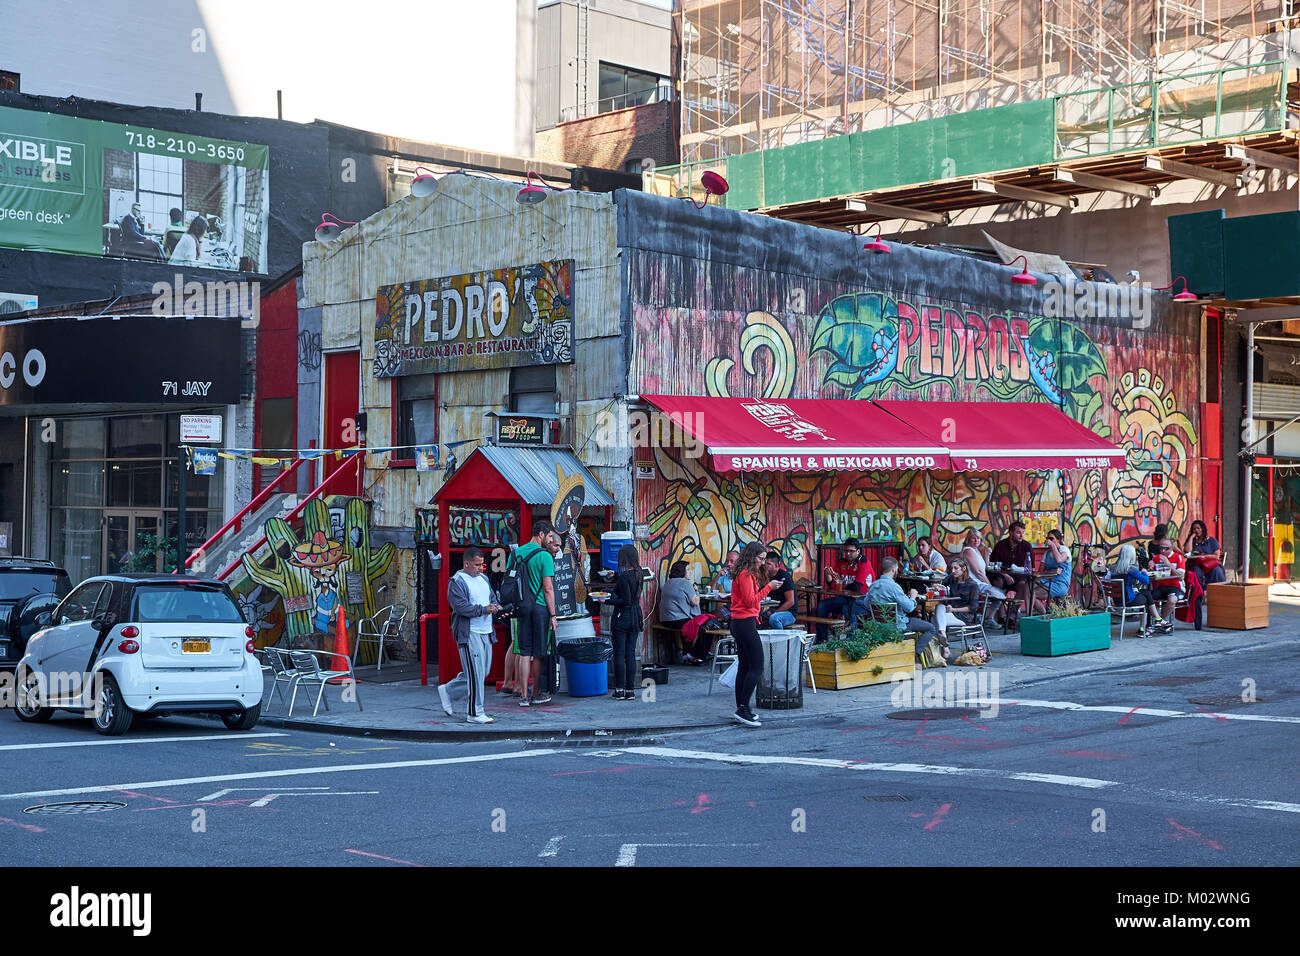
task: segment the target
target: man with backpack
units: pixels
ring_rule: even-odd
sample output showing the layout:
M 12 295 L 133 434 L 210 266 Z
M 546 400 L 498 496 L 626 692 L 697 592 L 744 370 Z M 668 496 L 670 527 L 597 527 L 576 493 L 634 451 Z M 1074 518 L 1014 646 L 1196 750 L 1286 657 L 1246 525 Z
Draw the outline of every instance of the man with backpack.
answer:
M 532 540 L 516 550 L 513 562 L 502 585 L 502 605 L 513 610 L 516 622 L 516 667 L 514 685 L 521 706 L 546 703 L 552 699 L 542 689 L 540 681 L 540 659 L 546 655 L 550 632 L 557 622 L 554 582 L 555 566 L 553 556 L 545 545 L 553 529 L 551 522 L 542 520 L 534 524 Z M 533 681 L 533 692 L 529 694 L 530 677 Z

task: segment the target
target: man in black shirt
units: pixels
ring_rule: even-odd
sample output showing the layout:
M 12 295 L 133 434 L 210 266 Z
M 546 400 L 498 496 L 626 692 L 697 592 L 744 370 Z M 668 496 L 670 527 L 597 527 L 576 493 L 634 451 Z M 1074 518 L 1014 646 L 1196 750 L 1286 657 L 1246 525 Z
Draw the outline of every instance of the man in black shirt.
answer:
M 1027 602 L 1030 594 L 1030 579 L 1023 577 L 1015 577 L 1010 573 L 1013 565 L 1023 570 L 1033 571 L 1032 547 L 1024 539 L 1025 525 L 1017 519 L 1010 526 L 1007 537 L 997 543 L 990 554 L 990 561 L 1001 564 L 1000 574 L 1001 582 L 994 585 L 1008 592 L 1014 590 L 1017 602 Z M 993 582 L 992 571 L 988 579 Z
M 768 551 L 765 558 L 766 568 L 772 587 L 768 597 L 779 602 L 769 615 L 769 624 L 773 629 L 788 629 L 795 622 L 794 609 L 796 591 L 790 571 L 782 567 L 781 555 L 775 551 Z

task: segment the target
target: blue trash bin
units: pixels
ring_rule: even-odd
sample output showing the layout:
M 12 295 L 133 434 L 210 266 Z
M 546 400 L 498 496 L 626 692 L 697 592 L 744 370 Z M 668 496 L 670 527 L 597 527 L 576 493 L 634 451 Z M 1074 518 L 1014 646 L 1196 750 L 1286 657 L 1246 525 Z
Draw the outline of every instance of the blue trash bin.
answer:
M 608 693 L 608 662 L 589 664 L 577 662 L 565 659 L 567 687 L 569 695 L 573 697 L 599 696 Z

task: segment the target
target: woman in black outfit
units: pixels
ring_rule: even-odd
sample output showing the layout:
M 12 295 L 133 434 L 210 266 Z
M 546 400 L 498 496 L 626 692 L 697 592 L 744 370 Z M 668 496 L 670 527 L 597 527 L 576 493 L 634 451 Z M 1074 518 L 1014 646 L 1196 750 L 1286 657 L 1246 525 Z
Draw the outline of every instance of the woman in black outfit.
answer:
M 624 544 L 618 551 L 618 570 L 610 603 L 613 608 L 612 629 L 615 691 L 611 695 L 614 700 L 632 700 L 636 697 L 633 687 L 636 681 L 636 643 L 644 624 L 640 598 L 644 582 L 637 549 L 634 545 Z

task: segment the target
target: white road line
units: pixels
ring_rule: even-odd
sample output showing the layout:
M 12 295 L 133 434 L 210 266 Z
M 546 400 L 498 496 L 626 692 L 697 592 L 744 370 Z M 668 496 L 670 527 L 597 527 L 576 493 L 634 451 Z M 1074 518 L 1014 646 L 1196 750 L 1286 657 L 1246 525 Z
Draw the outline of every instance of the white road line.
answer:
M 277 770 L 101 785 L 68 788 L 53 790 L 0 794 L 0 799 L 25 799 L 127 790 L 157 789 L 165 787 L 244 780 L 267 779 L 285 777 L 374 770 L 384 770 L 500 761 L 563 753 L 562 749 L 537 749 L 503 754 L 490 754 L 462 757 L 380 763 L 373 763 Z
M 913 764 L 860 762 L 836 759 L 717 753 L 660 747 L 645 747 L 625 749 L 624 755 L 653 756 L 743 764 L 808 766 L 835 769 L 950 775 L 1041 783 L 1095 790 L 1111 787 L 1118 787 L 1149 795 L 1153 793 L 1165 797 L 1223 807 L 1238 807 L 1294 813 L 1300 813 L 1300 804 L 1245 798 L 1209 796 L 1187 792 L 1168 790 L 1149 791 L 1114 781 L 1043 773 Z M 647 846 L 652 844 L 625 844 L 624 847 Z M 631 851 L 634 862 L 635 849 Z
M 629 843 L 621 845 L 614 865 L 620 867 L 635 867 L 638 849 L 642 847 L 659 848 L 692 848 L 715 847 L 754 847 L 760 844 L 751 843 L 712 844 L 707 843 Z
M 1228 713 L 1201 711 L 1191 712 L 1118 705 L 1085 705 L 1069 701 L 998 699 L 982 698 L 972 702 L 971 706 L 1020 706 L 1059 710 L 1115 713 L 1176 718 L 1185 717 L 1261 722 L 1300 724 L 1300 717 Z
M 628 748 L 625 753 L 632 754 L 758 765 L 793 765 L 864 771 L 915 773 L 982 777 L 1017 780 L 1091 789 L 1099 789 L 1120 785 L 1117 781 L 1063 775 L 948 766 L 902 763 L 876 763 L 822 758 L 794 757 L 771 755 L 745 755 L 696 751 L 659 747 Z
M 548 840 L 542 851 L 538 854 L 539 858 L 548 858 L 557 856 L 560 843 L 565 838 L 562 836 L 554 836 Z
M 230 788 L 222 789 L 214 793 L 198 798 L 196 802 L 209 802 L 233 792 L 242 791 L 270 792 L 275 791 L 297 792 L 304 791 L 329 791 L 330 787 L 304 787 L 282 788 L 258 787 L 256 788 Z
M 164 743 L 186 741 L 239 741 L 257 738 L 279 737 L 288 736 L 287 733 L 268 732 L 262 733 L 181 736 L 171 737 L 148 737 L 121 739 L 102 739 L 7 745 L 0 745 L 0 751 L 19 751 L 92 746 Z

